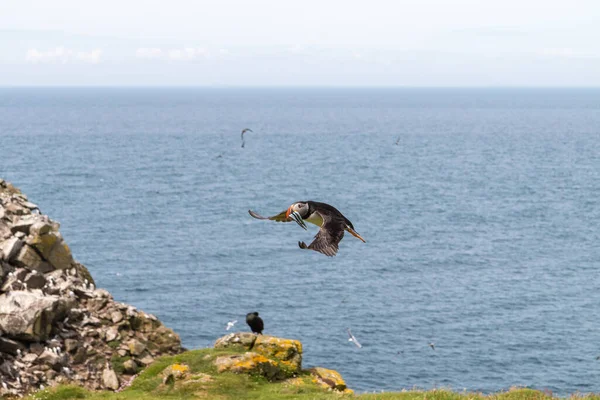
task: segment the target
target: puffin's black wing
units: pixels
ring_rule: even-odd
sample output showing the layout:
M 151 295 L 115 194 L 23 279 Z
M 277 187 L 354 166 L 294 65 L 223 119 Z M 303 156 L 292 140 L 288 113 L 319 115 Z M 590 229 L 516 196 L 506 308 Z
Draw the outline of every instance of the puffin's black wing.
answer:
M 273 216 L 267 217 L 262 216 L 251 210 L 248 210 L 249 214 L 254 218 L 264 220 L 272 220 L 278 222 L 291 222 L 294 220 L 290 217 L 286 217 L 286 214 L 287 210 L 285 210 L 278 214 Z
M 310 249 L 324 254 L 331 257 L 336 255 L 339 247 L 339 243 L 342 239 L 344 235 L 344 227 L 343 222 L 336 218 L 331 218 L 331 215 L 323 213 L 319 213 L 323 219 L 323 223 L 319 231 L 311 244 L 307 246 L 303 241 L 299 243 L 299 247 Z

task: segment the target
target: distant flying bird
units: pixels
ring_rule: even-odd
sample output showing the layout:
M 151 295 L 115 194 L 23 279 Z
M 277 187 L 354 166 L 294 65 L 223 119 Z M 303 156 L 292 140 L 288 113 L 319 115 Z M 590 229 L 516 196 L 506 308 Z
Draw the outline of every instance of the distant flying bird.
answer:
M 241 131 L 242 146 L 240 147 L 244 148 L 245 144 L 244 137 L 244 133 L 249 132 L 254 132 L 251 130 L 252 129 L 246 128 Z
M 339 306 L 347 302 L 347 301 L 351 295 L 348 295 L 344 297 L 338 305 Z
M 243 129 L 241 132 L 241 137 L 243 141 L 244 138 L 244 133 L 249 132 L 254 132 L 251 129 L 247 128 Z
M 347 328 L 347 330 L 349 337 L 348 341 L 353 342 L 358 348 L 362 348 L 362 346 L 358 341 L 356 338 L 351 332 L 350 328 Z
M 435 349 L 435 343 L 432 342 L 428 344 L 434 351 Z
M 249 213 L 252 217 L 263 220 L 267 219 L 279 222 L 289 222 L 294 221 L 304 229 L 307 229 L 305 222 L 306 221 L 321 227 L 311 244 L 307 246 L 303 241 L 298 243 L 300 248 L 313 250 L 324 254 L 328 256 L 335 256 L 338 250 L 338 246 L 344 235 L 345 230 L 357 238 L 366 243 L 366 241 L 355 231 L 352 223 L 339 211 L 331 205 L 324 203 L 312 201 L 302 201 L 294 203 L 285 211 L 270 217 L 264 217 L 250 210 Z
M 259 317 L 259 313 L 257 312 L 251 312 L 253 313 L 248 313 L 246 316 L 246 321 L 247 323 L 250 327 L 253 333 L 260 334 L 262 334 L 262 332 L 264 328 L 264 324 L 263 320 Z
M 398 137 L 395 143 L 397 145 L 399 145 L 400 137 Z
M 230 330 L 237 322 L 237 320 L 233 320 L 235 321 L 231 321 L 227 323 L 226 330 Z

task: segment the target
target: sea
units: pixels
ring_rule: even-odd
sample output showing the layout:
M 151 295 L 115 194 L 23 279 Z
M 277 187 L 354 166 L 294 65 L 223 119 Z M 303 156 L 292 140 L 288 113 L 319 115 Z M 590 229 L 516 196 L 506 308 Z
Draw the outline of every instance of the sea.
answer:
M 439 388 L 491 392 L 526 386 L 560 395 L 600 391 L 600 139 L 600 89 L 552 88 L 0 88 L 0 177 L 22 189 L 44 214 L 61 223 L 61 231 L 77 260 L 89 268 L 99 287 L 107 289 L 116 299 L 153 314 L 179 334 L 186 349 L 207 348 L 226 333 L 227 322 L 237 320 L 234 331 L 248 331 L 245 313 L 257 311 L 265 322 L 265 334 L 300 340 L 304 347 L 303 365 L 336 369 L 357 393 Z M 298 248 L 298 241 L 310 242 L 319 228 L 252 219 L 247 210 L 273 216 L 300 200 L 322 201 L 337 207 L 367 242 L 345 235 L 336 258 Z M 348 342 L 348 327 L 363 347 Z M 241 129 L 251 128 L 242 147 Z

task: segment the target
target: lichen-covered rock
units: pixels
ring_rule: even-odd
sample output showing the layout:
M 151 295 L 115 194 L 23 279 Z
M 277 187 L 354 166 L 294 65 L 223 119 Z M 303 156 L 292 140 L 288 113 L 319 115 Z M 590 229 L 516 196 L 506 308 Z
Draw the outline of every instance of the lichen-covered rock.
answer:
M 177 381 L 185 378 L 189 375 L 190 371 L 189 365 L 181 364 L 172 364 L 164 369 L 161 374 L 163 378 L 163 383 L 168 384 L 173 384 Z
M 252 333 L 243 332 L 239 333 L 231 333 L 216 340 L 214 348 L 252 351 L 274 361 L 283 370 L 285 370 L 288 375 L 300 372 L 302 360 L 302 346 L 300 342 L 296 340 L 280 338 L 266 335 L 256 335 Z
M 251 350 L 265 356 L 268 358 L 277 360 L 283 366 L 291 373 L 297 373 L 301 371 L 302 355 L 302 345 L 298 340 L 287 339 L 263 335 L 258 335 Z
M 260 375 L 265 377 L 270 380 L 280 380 L 285 378 L 285 372 L 278 366 L 276 361 L 269 359 L 262 355 L 252 352 L 245 352 L 247 353 L 222 356 L 216 358 L 215 363 L 218 373 L 226 372 L 241 373 L 253 375 Z
M 314 377 L 316 382 L 323 386 L 323 387 L 327 387 L 337 391 L 340 391 L 346 393 L 350 393 L 354 392 L 347 388 L 346 384 L 342 377 L 337 371 L 320 367 L 315 367 L 308 370 Z

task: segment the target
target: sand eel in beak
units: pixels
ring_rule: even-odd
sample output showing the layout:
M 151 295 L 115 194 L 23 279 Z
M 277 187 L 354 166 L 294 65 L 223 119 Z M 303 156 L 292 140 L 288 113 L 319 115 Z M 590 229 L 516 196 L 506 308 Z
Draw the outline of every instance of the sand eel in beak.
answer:
M 285 211 L 270 217 L 264 217 L 250 210 L 248 211 L 252 217 L 259 219 L 266 219 L 281 222 L 290 222 L 294 221 L 304 229 L 308 229 L 304 221 L 309 222 L 320 227 L 319 231 L 311 244 L 307 246 L 304 242 L 299 242 L 299 247 L 303 249 L 310 249 L 324 254 L 328 256 L 335 256 L 338 250 L 338 246 L 344 235 L 344 231 L 347 231 L 355 237 L 366 243 L 366 241 L 355 231 L 351 222 L 338 210 L 332 206 L 325 203 L 310 201 L 295 202 Z

